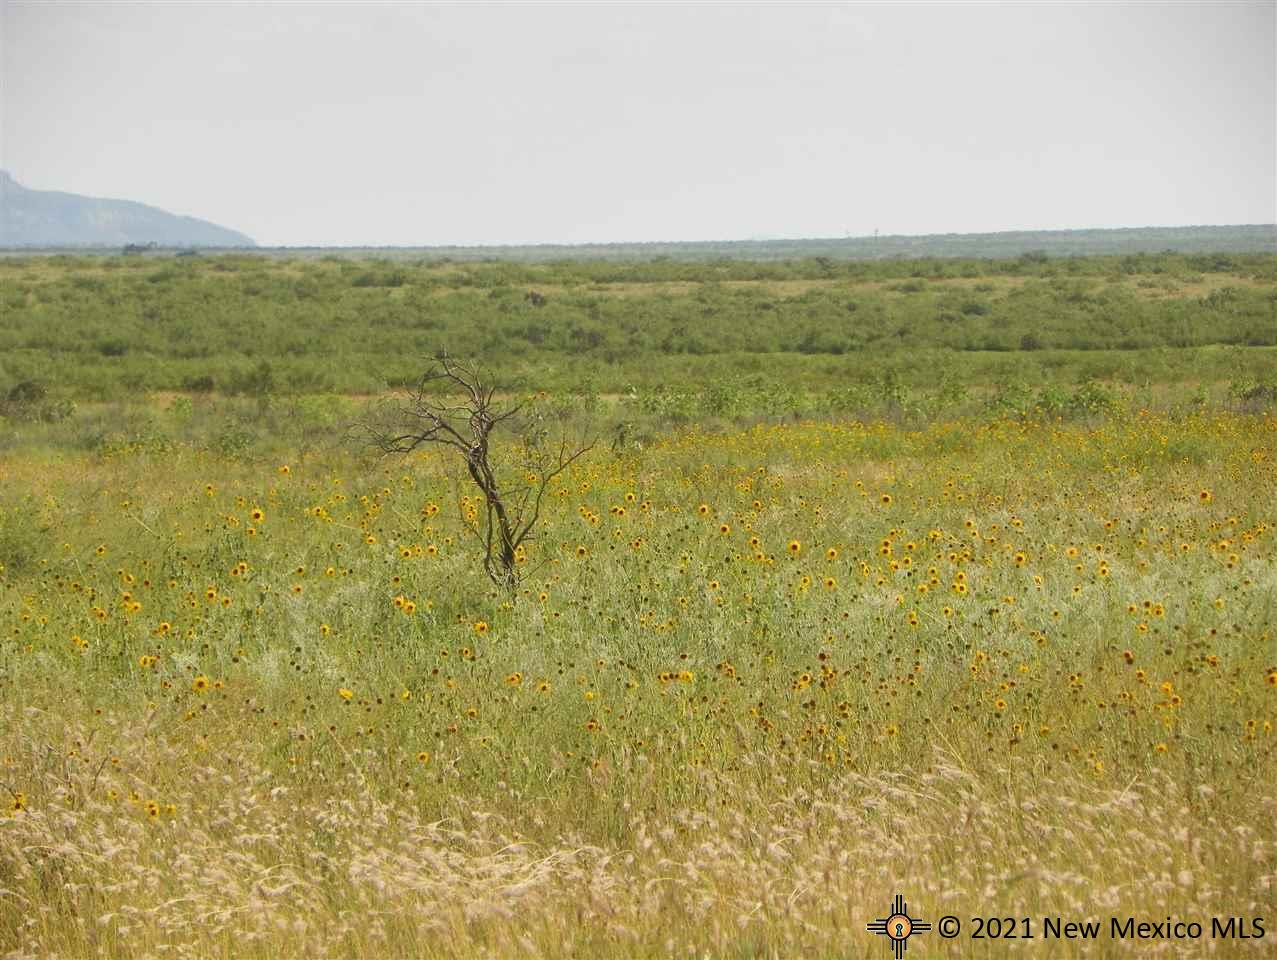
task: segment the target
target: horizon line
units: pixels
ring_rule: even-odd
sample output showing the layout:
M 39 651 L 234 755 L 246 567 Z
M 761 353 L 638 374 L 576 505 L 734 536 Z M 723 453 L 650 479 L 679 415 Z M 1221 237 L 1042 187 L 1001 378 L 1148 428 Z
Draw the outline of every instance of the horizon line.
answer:
M 158 245 L 153 249 L 260 250 L 416 250 L 449 249 L 466 250 L 544 248 L 564 248 L 719 245 L 760 245 L 794 243 L 836 243 L 945 238 L 979 238 L 1014 235 L 1067 234 L 1071 233 L 1221 229 L 1277 229 L 1277 222 L 1255 223 L 1209 223 L 1107 227 L 1025 228 L 971 232 L 952 231 L 928 233 L 836 235 L 832 236 L 779 236 L 683 240 L 526 241 L 467 243 L 300 243 L 237 245 L 182 244 Z M 120 244 L 82 243 L 34 244 L 0 245 L 2 250 L 59 250 L 76 249 L 91 250 L 112 249 Z

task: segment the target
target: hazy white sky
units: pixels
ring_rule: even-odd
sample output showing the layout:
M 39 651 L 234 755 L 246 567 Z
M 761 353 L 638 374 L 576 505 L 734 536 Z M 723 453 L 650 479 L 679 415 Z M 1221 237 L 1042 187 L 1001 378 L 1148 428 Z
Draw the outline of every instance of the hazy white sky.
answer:
M 2 0 L 0 164 L 26 186 L 137 200 L 241 230 L 263 244 L 456 244 L 724 239 L 1159 225 L 1271 223 L 1277 216 L 1277 2 L 765 5 L 38 3 Z

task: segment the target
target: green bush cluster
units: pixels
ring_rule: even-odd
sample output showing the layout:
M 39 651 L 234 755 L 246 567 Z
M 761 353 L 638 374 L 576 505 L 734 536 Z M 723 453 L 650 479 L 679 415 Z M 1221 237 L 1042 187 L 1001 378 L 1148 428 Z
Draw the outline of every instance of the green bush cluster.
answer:
M 0 260 L 0 390 L 27 381 L 47 383 L 77 398 L 121 397 L 156 390 L 265 396 L 377 392 L 413 381 L 424 358 L 443 348 L 498 368 L 514 388 L 565 391 L 588 375 L 600 394 L 620 393 L 628 386 L 699 392 L 714 378 L 759 374 L 824 392 L 874 384 L 889 369 L 913 389 L 931 389 L 931 369 L 943 358 L 962 384 L 996 386 L 1013 373 L 1035 382 L 1069 385 L 1092 378 L 1132 383 L 1261 378 L 1277 359 L 1277 255 L 1166 255 L 1056 259 L 841 261 L 819 258 L 791 261 L 489 262 L 467 263 L 265 259 L 245 255 L 172 259 L 61 257 Z M 726 410 L 733 400 L 723 394 L 707 401 Z
M 1008 383 L 986 399 L 985 408 L 996 415 L 1025 419 L 1071 419 L 1101 417 L 1114 412 L 1119 406 L 1119 399 L 1112 391 L 1096 381 L 1087 381 L 1070 390 L 1051 385 L 1035 389 L 1022 382 Z

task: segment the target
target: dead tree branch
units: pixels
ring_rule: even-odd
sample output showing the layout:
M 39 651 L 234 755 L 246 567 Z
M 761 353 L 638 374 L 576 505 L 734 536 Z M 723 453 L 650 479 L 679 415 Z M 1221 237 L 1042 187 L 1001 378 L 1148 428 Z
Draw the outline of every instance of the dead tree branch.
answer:
M 365 422 L 366 439 L 384 454 L 408 454 L 430 444 L 452 448 L 483 496 L 483 519 L 481 524 L 465 523 L 483 546 L 485 572 L 495 584 L 511 590 L 518 584 L 518 563 L 524 544 L 533 538 L 549 486 L 594 446 L 594 441 L 571 442 L 565 432 L 552 444 L 545 414 L 520 403 L 502 407 L 497 399 L 497 389 L 474 366 L 439 354 L 405 397 L 390 404 L 383 416 Z M 494 457 L 491 440 L 498 428 L 514 437 L 505 463 Z M 516 465 L 521 468 L 526 486 L 514 493 L 509 470 Z

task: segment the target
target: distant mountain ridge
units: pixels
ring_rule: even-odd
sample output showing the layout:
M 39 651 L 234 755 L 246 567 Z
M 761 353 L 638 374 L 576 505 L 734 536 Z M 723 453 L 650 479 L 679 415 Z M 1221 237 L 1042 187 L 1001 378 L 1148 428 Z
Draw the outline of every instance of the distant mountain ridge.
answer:
M 65 192 L 34 190 L 22 186 L 6 171 L 0 170 L 0 247 L 101 247 L 155 244 L 166 247 L 254 247 L 254 240 L 243 234 L 198 218 L 172 214 L 156 207 L 133 201 L 89 197 Z

